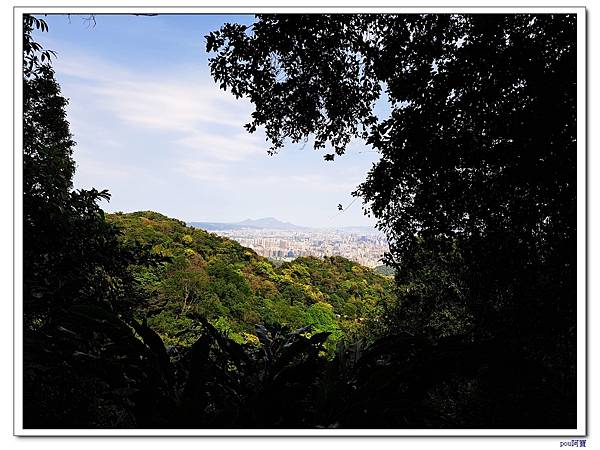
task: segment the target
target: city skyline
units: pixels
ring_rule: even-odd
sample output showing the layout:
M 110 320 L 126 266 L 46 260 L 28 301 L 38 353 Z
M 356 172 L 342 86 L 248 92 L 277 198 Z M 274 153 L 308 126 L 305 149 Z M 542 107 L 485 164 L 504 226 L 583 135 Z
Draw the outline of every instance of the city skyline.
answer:
M 321 258 L 335 256 L 341 256 L 367 267 L 374 268 L 383 264 L 382 258 L 389 250 L 387 239 L 384 233 L 371 227 L 354 226 L 331 228 L 313 228 L 287 222 L 283 222 L 273 217 L 267 217 L 254 220 L 248 219 L 234 223 L 212 222 L 187 222 L 189 226 L 205 230 L 220 236 L 234 240 L 243 246 L 250 248 L 261 256 L 280 261 L 291 261 L 298 257 L 312 256 Z
M 234 240 L 243 246 L 253 249 L 257 254 L 274 260 L 290 261 L 298 257 L 312 256 L 321 258 L 323 257 L 340 256 L 370 268 L 374 268 L 383 264 L 382 259 L 385 253 L 389 251 L 387 240 L 383 234 L 373 234 L 359 233 L 341 230 L 312 229 L 298 230 L 284 230 L 243 228 L 231 230 L 211 230 L 212 233 Z

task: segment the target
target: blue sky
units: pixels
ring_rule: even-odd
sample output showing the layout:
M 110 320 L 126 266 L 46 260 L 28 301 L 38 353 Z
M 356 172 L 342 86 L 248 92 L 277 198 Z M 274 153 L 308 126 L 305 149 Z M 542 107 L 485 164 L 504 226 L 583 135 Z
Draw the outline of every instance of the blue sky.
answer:
M 244 130 L 243 124 L 249 121 L 252 105 L 218 89 L 209 74 L 203 36 L 227 22 L 251 23 L 254 16 L 166 15 L 149 17 L 125 15 L 97 15 L 94 28 L 83 21 L 81 16 L 50 15 L 46 17 L 50 31 L 35 36 L 44 46 L 57 52 L 54 66 L 65 97 L 69 98 L 68 116 L 77 145 L 74 155 L 77 165 L 75 188 L 107 188 L 113 195 L 110 203 L 101 205 L 107 212 L 122 211 L 152 210 L 187 221 L 232 221 L 270 216 L 301 225 L 324 227 L 374 224 L 374 220 L 365 217 L 359 200 L 341 214 L 337 210 L 337 204 L 349 205 L 353 199 L 350 194 L 365 177 L 378 155 L 358 141 L 351 144 L 346 155 L 331 162 L 323 161 L 323 151 L 314 151 L 310 145 L 290 144 L 274 156 L 267 155 L 268 146 L 261 129 L 251 135 Z

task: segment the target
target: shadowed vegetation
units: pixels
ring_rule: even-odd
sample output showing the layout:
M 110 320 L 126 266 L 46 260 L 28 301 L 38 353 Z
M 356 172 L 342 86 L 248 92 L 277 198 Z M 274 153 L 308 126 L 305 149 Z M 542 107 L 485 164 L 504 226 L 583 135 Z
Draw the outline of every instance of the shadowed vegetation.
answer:
M 73 189 L 74 142 L 66 115 L 66 104 L 50 63 L 54 54 L 32 40 L 32 30 L 47 31 L 45 21 L 25 14 L 23 75 L 24 109 L 23 259 L 24 426 L 32 428 L 575 428 L 576 415 L 576 202 L 575 17 L 567 15 L 261 15 L 251 27 L 231 23 L 205 37 L 212 76 L 220 86 L 255 104 L 248 132 L 264 126 L 273 153 L 289 141 L 315 137 L 315 148 L 332 149 L 324 158 L 332 162 L 354 138 L 361 138 L 382 156 L 357 191 L 391 241 L 382 274 L 340 257 L 304 258 L 277 265 L 236 243 L 151 211 L 105 214 L 97 203 L 110 197 L 107 191 Z M 388 118 L 378 118 L 372 108 L 384 90 L 392 108 Z

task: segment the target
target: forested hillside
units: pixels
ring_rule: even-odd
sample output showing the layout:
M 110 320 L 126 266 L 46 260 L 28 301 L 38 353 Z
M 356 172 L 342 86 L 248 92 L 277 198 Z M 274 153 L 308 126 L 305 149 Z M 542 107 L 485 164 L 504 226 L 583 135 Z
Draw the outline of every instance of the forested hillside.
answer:
M 67 115 L 67 104 L 51 63 L 56 54 L 37 43 L 31 33 L 49 30 L 44 19 L 23 15 L 23 287 L 22 346 L 22 396 L 24 429 L 312 428 L 381 429 L 575 429 L 581 420 L 577 394 L 580 389 L 578 276 L 577 235 L 576 47 L 577 17 L 570 14 L 411 14 L 259 15 L 252 26 L 228 23 L 205 36 L 211 76 L 222 87 L 255 105 L 248 131 L 263 127 L 274 154 L 290 139 L 295 144 L 312 137 L 314 149 L 333 148 L 324 160 L 333 161 L 358 136 L 382 156 L 354 194 L 362 198 L 391 244 L 381 274 L 342 258 L 303 258 L 276 264 L 237 243 L 154 212 L 104 214 L 99 202 L 111 198 L 107 190 L 74 188 L 74 140 Z M 388 120 L 379 121 L 373 109 L 384 85 L 392 107 Z
M 192 318 L 196 316 L 204 317 L 219 330 L 239 343 L 259 343 L 254 331 L 257 324 L 294 329 L 311 324 L 314 332 L 330 331 L 328 346 L 332 350 L 339 339 L 372 341 L 380 334 L 382 314 L 386 303 L 391 303 L 393 282 L 369 269 L 341 257 L 323 258 L 306 257 L 276 266 L 267 259 L 233 241 L 202 230 L 187 226 L 182 222 L 151 211 L 126 214 L 119 213 L 107 215 L 107 220 L 122 231 L 121 242 L 125 248 L 145 248 L 162 263 L 152 265 L 134 264 L 131 268 L 144 302 L 135 306 L 140 319 L 147 316 L 148 324 L 157 331 L 167 345 L 184 345 L 193 343 L 198 331 Z

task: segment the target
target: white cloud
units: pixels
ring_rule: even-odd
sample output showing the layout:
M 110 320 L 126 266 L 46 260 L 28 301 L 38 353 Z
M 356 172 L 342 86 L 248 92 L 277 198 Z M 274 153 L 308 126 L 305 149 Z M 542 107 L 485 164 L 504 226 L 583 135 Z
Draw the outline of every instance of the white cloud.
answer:
M 140 175 L 133 172 L 131 167 L 125 168 L 116 164 L 108 163 L 84 152 L 78 152 L 77 163 L 77 167 L 75 175 L 75 179 L 77 188 L 88 188 L 95 187 L 99 189 L 104 189 L 108 187 L 116 181 L 130 180 Z
M 348 179 L 340 180 L 333 178 L 320 175 L 296 175 L 291 177 L 290 178 L 290 182 L 304 187 L 310 190 L 313 190 L 327 192 L 342 192 L 347 193 L 353 191 L 356 187 L 358 183 L 354 183 Z
M 197 160 L 183 160 L 174 170 L 176 172 L 197 180 L 211 183 L 224 184 L 228 183 L 230 181 L 226 174 L 226 166 L 223 164 Z
M 164 73 L 149 74 L 127 69 L 97 58 L 93 58 L 70 51 L 68 56 L 56 65 L 59 76 L 70 77 L 74 87 L 91 102 L 110 113 L 115 119 L 129 127 L 137 127 L 147 133 L 167 133 L 169 140 L 173 143 L 202 153 L 203 158 L 226 161 L 239 161 L 266 151 L 267 145 L 259 134 L 249 135 L 242 125 L 249 121 L 252 107 L 248 101 L 236 99 L 230 94 L 219 89 L 208 74 L 186 67 L 171 67 Z
M 206 72 L 195 67 L 164 66 L 151 74 L 132 64 L 122 65 L 56 44 L 62 51 L 55 67 L 65 94 L 73 100 L 69 108 L 69 116 L 75 137 L 80 143 L 76 151 L 78 166 L 76 180 L 78 187 L 107 187 L 114 195 L 114 208 L 124 210 L 150 209 L 172 211 L 174 216 L 223 218 L 236 216 L 293 214 L 310 216 L 309 210 L 329 220 L 338 203 L 348 204 L 353 200 L 349 195 L 363 179 L 374 154 L 365 154 L 364 143 L 354 142 L 349 146 L 347 154 L 332 163 L 325 163 L 321 155 L 330 151 L 312 152 L 312 138 L 305 144 L 290 144 L 276 157 L 270 158 L 265 154 L 269 146 L 261 130 L 250 136 L 242 126 L 249 121 L 252 105 L 219 89 Z M 361 223 L 360 209 L 355 207 L 349 220 Z
M 250 157 L 254 157 L 258 155 L 266 155 L 266 145 L 260 145 L 254 137 L 247 134 L 219 135 L 203 132 L 193 132 L 175 142 L 178 144 L 192 150 L 197 154 L 203 157 L 212 158 L 225 161 L 240 161 Z
M 213 126 L 218 125 L 235 128 L 244 133 L 242 126 L 249 116 L 249 107 L 241 103 L 233 103 L 227 100 L 230 95 L 211 86 L 199 87 L 198 83 L 165 79 L 160 81 L 140 78 L 103 83 L 92 90 L 103 99 L 103 104 L 123 121 L 149 129 L 178 133 L 185 135 L 194 133 L 201 129 L 206 130 Z
M 210 183 L 213 187 L 222 189 L 245 190 L 267 189 L 271 191 L 286 192 L 296 192 L 349 193 L 355 189 L 360 180 L 337 179 L 320 174 L 296 175 L 289 176 L 283 173 L 271 173 L 263 171 L 259 173 L 255 170 L 248 171 L 244 170 L 244 162 L 213 162 L 197 159 L 183 159 L 174 170 L 178 173 L 197 180 Z

